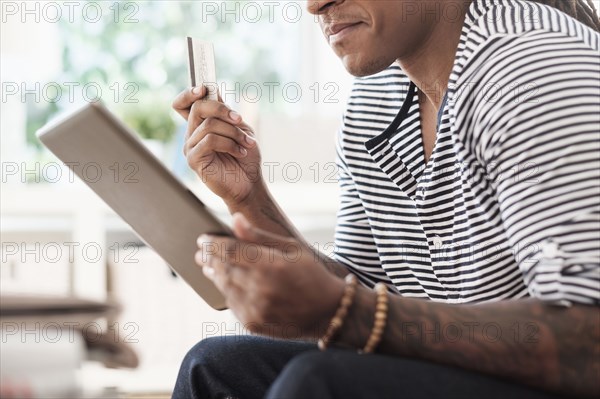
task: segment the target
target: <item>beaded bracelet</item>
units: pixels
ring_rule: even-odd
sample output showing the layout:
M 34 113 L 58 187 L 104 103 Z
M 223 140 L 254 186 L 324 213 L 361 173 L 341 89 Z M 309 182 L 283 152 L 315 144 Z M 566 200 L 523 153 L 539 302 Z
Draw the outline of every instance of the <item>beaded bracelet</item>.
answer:
M 375 286 L 375 290 L 377 294 L 376 310 L 374 320 L 374 325 L 366 344 L 361 353 L 372 353 L 380 343 L 386 325 L 388 308 L 388 298 L 386 285 L 382 283 L 377 283 Z
M 318 348 L 322 351 L 326 350 L 332 338 L 339 330 L 341 328 L 346 317 L 349 309 L 353 302 L 355 296 L 358 280 L 354 274 L 348 274 L 345 279 L 346 286 L 345 284 L 344 292 L 340 301 L 340 304 L 334 316 L 331 321 L 327 330 L 323 337 L 318 340 Z

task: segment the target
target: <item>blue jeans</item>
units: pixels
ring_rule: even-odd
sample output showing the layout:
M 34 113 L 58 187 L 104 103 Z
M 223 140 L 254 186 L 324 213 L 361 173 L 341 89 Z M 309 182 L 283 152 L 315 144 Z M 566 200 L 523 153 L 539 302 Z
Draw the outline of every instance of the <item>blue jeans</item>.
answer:
M 192 348 L 183 361 L 173 394 L 173 399 L 219 398 L 254 399 L 284 399 L 419 398 L 456 398 L 513 399 L 517 398 L 538 399 L 557 398 L 555 396 L 495 378 L 455 368 L 424 361 L 380 355 L 360 355 L 352 351 L 333 349 L 322 352 L 317 349 L 315 344 L 295 341 L 284 341 L 248 336 L 231 336 L 205 339 Z

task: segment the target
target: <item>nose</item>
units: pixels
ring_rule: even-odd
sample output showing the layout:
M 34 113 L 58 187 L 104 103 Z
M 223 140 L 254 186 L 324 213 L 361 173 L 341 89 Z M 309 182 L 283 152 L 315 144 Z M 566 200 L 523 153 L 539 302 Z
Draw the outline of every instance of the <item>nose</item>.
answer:
M 329 8 L 335 4 L 343 2 L 345 0 L 309 0 L 306 7 L 308 12 L 314 15 L 320 15 L 326 13 Z

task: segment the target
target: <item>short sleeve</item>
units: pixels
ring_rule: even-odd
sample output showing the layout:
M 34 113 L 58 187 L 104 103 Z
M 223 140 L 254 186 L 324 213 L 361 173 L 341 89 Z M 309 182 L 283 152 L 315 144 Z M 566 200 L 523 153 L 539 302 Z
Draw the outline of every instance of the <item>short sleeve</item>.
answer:
M 567 305 L 573 303 L 600 305 L 600 57 L 597 49 L 590 48 L 574 39 L 554 34 L 535 40 L 535 51 L 530 40 L 512 44 L 512 50 L 521 55 L 512 65 L 500 62 L 495 76 L 497 80 L 478 96 L 491 99 L 477 116 L 474 126 L 482 133 L 478 139 L 476 152 L 486 168 L 498 202 L 504 229 L 531 296 L 545 301 Z

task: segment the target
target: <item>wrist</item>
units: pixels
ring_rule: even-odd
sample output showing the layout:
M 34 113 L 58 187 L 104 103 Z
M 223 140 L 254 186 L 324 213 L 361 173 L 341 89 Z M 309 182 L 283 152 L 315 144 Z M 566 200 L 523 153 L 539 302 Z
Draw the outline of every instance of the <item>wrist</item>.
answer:
M 301 236 L 295 229 L 291 223 L 277 204 L 266 186 L 263 182 L 257 182 L 250 193 L 246 196 L 244 200 L 234 202 L 226 203 L 231 214 L 239 213 L 243 214 L 250 223 L 256 227 L 270 233 L 297 239 L 301 241 Z
M 325 292 L 328 294 L 323 296 L 323 303 L 318 307 L 323 310 L 317 319 L 320 320 L 319 324 L 318 343 L 321 350 L 326 349 L 330 342 L 338 334 L 340 329 L 343 328 L 346 317 L 355 297 L 358 282 L 355 275 L 349 274 L 343 280 L 333 277 L 331 286 Z
M 251 213 L 256 211 L 260 205 L 265 203 L 270 198 L 270 194 L 266 185 L 262 179 L 254 183 L 252 189 L 243 197 L 229 200 L 225 202 L 231 215 L 235 213 L 242 213 L 248 218 L 251 214 Z
M 350 348 L 357 350 L 363 348 L 369 338 L 375 319 L 375 313 L 377 298 L 375 291 L 358 285 L 353 303 L 346 317 L 346 322 L 333 344 L 343 347 Z

